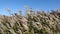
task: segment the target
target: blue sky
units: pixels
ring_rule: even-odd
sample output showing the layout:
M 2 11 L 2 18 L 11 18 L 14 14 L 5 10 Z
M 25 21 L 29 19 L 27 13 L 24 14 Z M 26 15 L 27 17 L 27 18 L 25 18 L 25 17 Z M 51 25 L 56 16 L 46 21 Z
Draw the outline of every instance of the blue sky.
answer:
M 9 15 L 6 11 L 5 9 L 6 7 L 10 8 L 13 12 L 17 12 L 18 9 L 22 10 L 24 14 L 24 6 L 26 5 L 30 8 L 31 8 L 35 9 L 33 10 L 38 9 L 46 11 L 54 9 L 59 9 L 60 7 L 60 0 L 0 0 L 0 14 Z

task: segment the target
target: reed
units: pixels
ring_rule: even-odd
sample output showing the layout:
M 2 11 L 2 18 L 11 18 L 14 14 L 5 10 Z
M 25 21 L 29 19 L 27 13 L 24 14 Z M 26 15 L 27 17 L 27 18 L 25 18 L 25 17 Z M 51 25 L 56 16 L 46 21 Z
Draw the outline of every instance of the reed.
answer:
M 60 24 L 60 10 L 54 11 L 52 11 L 48 13 L 43 12 L 39 10 L 36 11 L 36 13 L 32 10 L 31 9 L 27 11 L 26 16 L 22 16 L 21 13 L 20 9 L 19 12 L 19 14 L 15 13 L 17 14 L 14 13 L 12 16 L 8 16 L 4 15 L 6 16 L 2 15 L 0 17 L 0 34 L 60 34 L 60 26 L 59 28 Z M 12 13 L 10 12 L 11 10 L 7 8 L 6 10 L 9 12 L 10 15 Z

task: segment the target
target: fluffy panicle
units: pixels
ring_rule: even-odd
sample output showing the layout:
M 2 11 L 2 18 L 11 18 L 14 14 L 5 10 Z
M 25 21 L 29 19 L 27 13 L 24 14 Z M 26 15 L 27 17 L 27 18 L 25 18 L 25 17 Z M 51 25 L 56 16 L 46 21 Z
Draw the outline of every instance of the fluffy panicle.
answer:
M 51 12 L 47 13 L 43 12 L 39 10 L 36 11 L 36 13 L 31 9 L 27 11 L 27 6 L 25 6 L 26 11 L 26 15 L 24 16 L 21 15 L 21 10 L 18 11 L 18 15 L 17 12 L 15 15 L 15 12 L 12 16 L 0 15 L 0 34 L 60 34 L 60 10 L 55 10 L 57 11 L 53 10 Z M 11 10 L 8 8 L 5 9 L 11 14 Z

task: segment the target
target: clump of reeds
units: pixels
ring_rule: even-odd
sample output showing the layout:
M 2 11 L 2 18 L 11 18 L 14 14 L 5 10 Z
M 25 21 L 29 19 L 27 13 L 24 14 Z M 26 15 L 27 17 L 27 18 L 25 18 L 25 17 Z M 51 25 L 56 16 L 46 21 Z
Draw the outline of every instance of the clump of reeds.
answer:
M 38 10 L 37 12 L 36 10 L 36 14 L 33 10 L 28 10 L 26 16 L 22 16 L 21 13 L 20 9 L 19 12 L 21 14 L 16 14 L 18 13 L 14 14 L 16 13 L 12 14 L 10 9 L 7 8 L 6 10 L 8 11 L 10 15 L 11 15 L 13 16 L 9 16 L 1 15 L 0 18 L 0 34 L 60 34 L 60 26 L 59 28 L 60 24 L 60 10 L 54 11 L 49 12 L 51 13 L 46 13 Z

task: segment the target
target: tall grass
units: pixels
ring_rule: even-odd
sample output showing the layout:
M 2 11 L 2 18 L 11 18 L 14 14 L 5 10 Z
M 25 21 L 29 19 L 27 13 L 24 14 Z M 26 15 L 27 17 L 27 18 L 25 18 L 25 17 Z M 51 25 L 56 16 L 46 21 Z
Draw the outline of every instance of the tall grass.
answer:
M 10 10 L 11 11 L 12 10 L 7 9 L 7 11 L 8 11 L 10 15 L 13 15 L 11 16 L 1 15 L 0 18 L 0 34 L 60 34 L 60 26 L 59 28 L 60 24 L 60 10 L 54 11 L 54 10 L 48 13 L 43 12 L 38 10 L 37 12 L 36 10 L 36 14 L 34 11 L 30 10 L 27 11 L 25 16 L 23 16 L 21 15 L 21 11 L 19 9 L 19 14 L 15 13 L 17 14 L 11 14 Z

